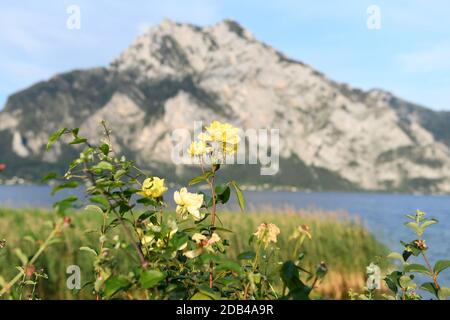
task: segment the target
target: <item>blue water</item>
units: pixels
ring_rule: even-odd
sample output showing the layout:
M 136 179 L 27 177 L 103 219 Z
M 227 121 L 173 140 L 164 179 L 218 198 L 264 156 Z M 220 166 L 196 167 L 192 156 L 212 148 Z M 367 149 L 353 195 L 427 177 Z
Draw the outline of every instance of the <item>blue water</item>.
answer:
M 249 207 L 257 208 L 262 207 L 283 208 L 287 206 L 294 208 L 320 209 L 332 211 L 342 210 L 348 213 L 343 215 L 358 218 L 379 240 L 383 242 L 393 250 L 401 250 L 399 240 L 407 241 L 414 240 L 414 234 L 402 224 L 406 221 L 405 214 L 409 213 L 414 214 L 416 208 L 425 211 L 429 216 L 439 220 L 439 224 L 431 226 L 427 231 L 425 238 L 430 249 L 429 255 L 432 262 L 441 259 L 450 259 L 450 196 L 411 195 L 395 194 L 371 193 L 310 192 L 312 193 L 296 192 L 246 191 L 245 195 Z M 49 208 L 56 199 L 50 196 L 50 187 L 42 186 L 0 186 L 0 207 L 27 207 L 34 208 L 38 207 Z M 450 286 L 450 269 L 440 275 L 446 286 Z

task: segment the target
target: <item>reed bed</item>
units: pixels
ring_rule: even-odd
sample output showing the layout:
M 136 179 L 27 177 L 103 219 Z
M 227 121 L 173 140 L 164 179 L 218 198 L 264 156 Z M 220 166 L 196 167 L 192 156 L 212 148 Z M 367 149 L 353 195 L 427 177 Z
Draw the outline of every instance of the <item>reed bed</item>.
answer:
M 275 224 L 282 230 L 277 243 L 279 257 L 285 259 L 293 259 L 293 244 L 289 237 L 297 226 L 305 224 L 311 228 L 312 240 L 305 241 L 303 249 L 307 252 L 304 262 L 308 268 L 313 268 L 322 261 L 327 264 L 329 272 L 317 291 L 322 297 L 343 299 L 348 298 L 347 292 L 350 288 L 358 292 L 365 284 L 365 267 L 379 256 L 384 256 L 388 249 L 379 242 L 357 221 L 344 212 L 327 212 L 319 210 L 296 210 L 288 207 L 281 209 L 266 207 L 262 209 L 252 209 L 246 214 L 229 211 L 224 212 L 219 216 L 223 227 L 235 231 L 224 235 L 232 244 L 227 253 L 234 259 L 239 253 L 249 249 L 248 239 L 260 223 L 270 222 Z M 38 261 L 37 266 L 45 269 L 50 279 L 41 282 L 38 291 L 42 299 L 93 299 L 91 293 L 84 290 L 75 294 L 66 288 L 66 267 L 74 264 L 80 266 L 82 273 L 82 283 L 92 281 L 92 258 L 88 253 L 78 250 L 82 246 L 97 246 L 98 236 L 91 231 L 100 223 L 100 217 L 81 211 L 72 214 L 73 226 L 63 234 L 60 242 L 55 244 L 46 251 Z M 16 272 L 15 266 L 21 265 L 13 250 L 19 247 L 27 254 L 31 254 L 38 244 L 49 232 L 54 214 L 47 210 L 29 209 L 13 210 L 0 208 L 0 239 L 7 239 L 7 245 L 0 253 L 0 275 L 7 279 Z

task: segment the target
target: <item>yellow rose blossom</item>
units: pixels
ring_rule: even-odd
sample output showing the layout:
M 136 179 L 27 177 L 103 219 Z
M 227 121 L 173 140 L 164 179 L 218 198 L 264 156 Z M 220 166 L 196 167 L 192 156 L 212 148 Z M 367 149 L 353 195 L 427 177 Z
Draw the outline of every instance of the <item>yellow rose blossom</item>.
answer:
M 213 141 L 221 142 L 234 145 L 240 143 L 240 138 L 238 135 L 238 131 L 239 129 L 234 127 L 230 124 L 226 123 L 222 123 L 218 121 L 213 121 L 209 127 L 205 127 L 207 132 Z
M 162 196 L 168 189 L 164 184 L 164 179 L 162 179 L 158 177 L 155 177 L 151 178 L 146 178 L 142 185 L 142 191 L 140 194 L 144 196 L 154 198 L 158 198 Z
M 205 142 L 209 142 L 213 140 L 211 136 L 208 134 L 201 132 L 203 133 L 200 133 L 197 137 L 198 140 Z
M 198 156 L 210 153 L 212 150 L 212 148 L 208 146 L 207 145 L 204 141 L 195 141 L 193 142 L 192 142 L 188 150 L 188 152 L 191 157 L 196 156 Z
M 189 193 L 185 187 L 174 193 L 174 200 L 177 205 L 176 212 L 178 214 L 184 219 L 186 219 L 188 214 L 191 214 L 195 220 L 200 220 L 205 216 L 199 211 L 203 203 L 203 195 L 201 194 Z
M 262 223 L 257 229 L 257 230 L 254 234 L 257 238 L 257 239 L 268 245 L 269 242 L 277 243 L 277 237 L 280 233 L 280 229 L 274 224 L 270 223 Z

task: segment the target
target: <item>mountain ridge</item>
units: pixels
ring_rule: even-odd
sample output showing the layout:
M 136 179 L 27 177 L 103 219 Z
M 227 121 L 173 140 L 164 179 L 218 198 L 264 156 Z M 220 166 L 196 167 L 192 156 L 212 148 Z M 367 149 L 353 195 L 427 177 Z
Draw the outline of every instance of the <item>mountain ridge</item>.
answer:
M 33 173 L 23 174 L 24 168 L 32 163 L 38 167 L 48 168 L 52 166 L 63 167 L 64 158 L 72 153 L 58 145 L 51 154 L 42 152 L 48 135 L 62 126 L 81 127 L 81 131 L 94 138 L 96 125 L 101 117 L 106 118 L 116 133 L 119 149 L 136 160 L 141 165 L 159 174 L 169 174 L 173 180 L 183 180 L 190 172 L 189 168 L 177 166 L 174 171 L 169 158 L 171 145 L 170 134 L 176 128 L 192 128 L 193 121 L 200 120 L 206 123 L 216 118 L 232 122 L 241 128 L 280 128 L 281 154 L 280 174 L 272 177 L 260 177 L 257 170 L 230 168 L 230 172 L 242 177 L 244 171 L 253 172 L 246 179 L 248 184 L 289 185 L 316 190 L 384 190 L 450 193 L 450 112 L 437 112 L 401 99 L 386 91 L 378 89 L 364 91 L 330 79 L 302 62 L 291 59 L 281 52 L 254 38 L 252 34 L 237 22 L 226 20 L 211 26 L 201 27 L 166 20 L 142 34 L 108 66 L 62 73 L 10 96 L 0 115 L 0 146 L 5 152 L 0 162 L 13 162 L 9 175 L 20 175 L 29 180 L 37 179 Z

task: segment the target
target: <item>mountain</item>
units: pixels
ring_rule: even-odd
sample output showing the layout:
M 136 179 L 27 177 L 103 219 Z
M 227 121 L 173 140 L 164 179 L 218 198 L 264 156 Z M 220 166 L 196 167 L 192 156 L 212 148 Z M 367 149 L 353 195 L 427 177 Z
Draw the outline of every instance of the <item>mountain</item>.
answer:
M 120 152 L 133 157 L 142 166 L 174 181 L 184 181 L 192 170 L 184 165 L 174 167 L 170 159 L 172 145 L 171 134 L 174 129 L 183 128 L 193 129 L 193 121 L 201 120 L 207 123 L 213 119 L 226 120 L 241 128 L 280 128 L 280 171 L 275 176 L 261 176 L 258 166 L 231 166 L 228 171 L 246 184 L 286 185 L 316 190 L 376 190 L 442 193 L 450 193 L 450 112 L 436 112 L 406 101 L 382 90 L 363 91 L 329 79 L 306 64 L 293 60 L 271 47 L 259 41 L 247 30 L 234 21 L 225 20 L 212 26 L 200 27 L 166 20 L 141 35 L 116 59 L 108 66 L 87 70 L 79 70 L 61 74 L 10 96 L 5 107 L 0 113 L 0 161 L 8 164 L 8 170 L 3 173 L 6 177 L 17 176 L 34 181 L 48 171 L 56 169 L 62 170 L 77 150 L 59 145 L 50 153 L 43 151 L 49 135 L 61 127 L 81 127 L 80 133 L 92 137 L 97 136 L 99 120 L 104 119 L 109 122 Z

